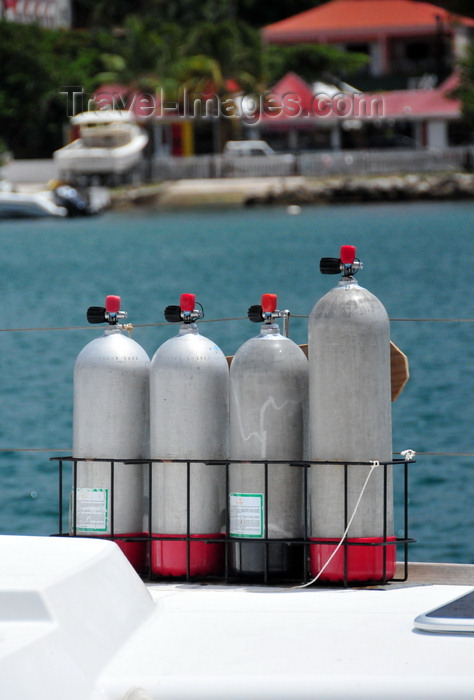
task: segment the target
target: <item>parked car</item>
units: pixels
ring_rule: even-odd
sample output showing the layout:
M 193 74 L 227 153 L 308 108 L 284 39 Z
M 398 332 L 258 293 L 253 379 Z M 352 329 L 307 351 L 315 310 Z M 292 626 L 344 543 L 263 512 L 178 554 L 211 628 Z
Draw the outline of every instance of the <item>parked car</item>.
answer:
M 240 141 L 228 141 L 225 145 L 223 151 L 223 155 L 228 156 L 269 156 L 276 155 L 274 150 L 270 147 L 266 141 L 260 140 L 244 140 Z
M 225 144 L 222 156 L 222 176 L 277 176 L 294 175 L 295 163 L 295 158 L 293 154 L 276 153 L 264 140 L 245 140 L 241 141 L 229 141 Z

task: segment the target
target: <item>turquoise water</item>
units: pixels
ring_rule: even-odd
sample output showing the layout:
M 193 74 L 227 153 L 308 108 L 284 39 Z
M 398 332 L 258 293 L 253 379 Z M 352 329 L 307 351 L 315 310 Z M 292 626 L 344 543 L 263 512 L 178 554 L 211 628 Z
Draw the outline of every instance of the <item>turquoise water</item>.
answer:
M 390 315 L 392 340 L 409 356 L 411 377 L 401 397 L 393 405 L 393 451 L 410 448 L 422 453 L 466 453 L 471 456 L 420 454 L 410 470 L 410 533 L 418 542 L 410 548 L 410 559 L 474 563 L 473 322 L 400 321 L 395 319 L 474 319 L 471 271 L 474 248 L 472 229 L 474 203 L 412 203 L 408 204 L 344 205 L 303 208 L 300 216 L 289 216 L 284 208 L 240 209 L 168 212 L 138 211 L 109 213 L 91 220 L 0 221 L 1 262 L 0 383 L 0 534 L 50 534 L 57 531 L 57 476 L 52 456 L 70 454 L 72 439 L 72 377 L 75 358 L 85 344 L 102 333 L 102 327 L 86 327 L 85 312 L 89 305 L 102 305 L 107 294 L 119 294 L 135 328 L 133 336 L 151 355 L 177 328 L 162 324 L 164 306 L 178 303 L 181 292 L 194 292 L 207 314 L 200 331 L 214 340 L 229 355 L 258 330 L 245 319 L 248 306 L 259 302 L 262 292 L 277 292 L 280 308 L 289 308 L 294 316 L 307 316 L 315 303 L 338 279 L 319 274 L 319 258 L 338 255 L 340 244 L 354 244 L 365 265 L 357 280 L 380 298 Z M 291 318 L 290 335 L 299 344 L 307 341 L 307 318 Z

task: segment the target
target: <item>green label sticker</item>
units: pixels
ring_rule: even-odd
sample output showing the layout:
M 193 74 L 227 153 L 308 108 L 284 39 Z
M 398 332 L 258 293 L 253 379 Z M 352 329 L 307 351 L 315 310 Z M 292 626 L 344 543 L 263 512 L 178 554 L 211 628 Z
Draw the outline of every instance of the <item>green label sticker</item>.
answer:
M 77 488 L 76 496 L 77 510 L 77 520 L 76 525 L 78 530 L 90 532 L 101 532 L 103 533 L 108 531 L 108 489 L 90 488 Z
M 264 515 L 263 494 L 233 493 L 229 495 L 230 536 L 234 537 L 257 538 L 263 538 L 264 534 Z

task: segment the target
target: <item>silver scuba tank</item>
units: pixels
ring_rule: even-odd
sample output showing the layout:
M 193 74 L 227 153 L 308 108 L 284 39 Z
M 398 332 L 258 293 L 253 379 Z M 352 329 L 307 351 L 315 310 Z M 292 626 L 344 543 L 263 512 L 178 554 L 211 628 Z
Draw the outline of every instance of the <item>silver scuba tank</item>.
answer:
M 308 364 L 303 351 L 289 338 L 281 334 L 276 319 L 282 317 L 287 320 L 290 312 L 276 310 L 277 298 L 275 294 L 263 294 L 261 304 L 249 308 L 250 321 L 263 323 L 258 336 L 247 341 L 236 352 L 230 366 L 230 454 L 232 460 L 244 460 L 243 464 L 232 463 L 229 472 L 229 495 L 230 537 L 236 540 L 230 547 L 232 572 L 247 577 L 265 575 L 302 578 L 304 569 L 304 556 L 302 540 L 305 532 L 304 521 L 304 468 L 290 465 L 290 461 L 304 460 L 307 424 Z M 265 468 L 265 460 L 276 460 Z M 267 544 L 261 540 L 276 540 Z
M 336 464 L 316 465 L 311 468 L 311 538 L 319 542 L 310 547 L 311 575 L 318 574 L 334 551 L 355 508 L 371 467 L 357 462 L 390 462 L 392 457 L 390 349 L 390 332 L 387 312 L 379 300 L 367 290 L 359 286 L 353 275 L 363 266 L 355 256 L 354 246 L 342 246 L 339 258 L 322 258 L 320 268 L 324 274 L 343 273 L 341 282 L 317 302 L 310 315 L 308 328 L 310 427 L 310 460 L 348 462 L 346 485 L 344 467 Z M 394 573 L 395 546 L 375 546 L 393 538 L 392 468 L 388 466 L 384 478 L 384 467 L 378 467 L 371 475 L 347 535 L 353 546 L 347 547 L 347 558 L 344 563 L 345 552 L 342 547 L 321 574 L 321 580 L 352 581 L 376 580 L 382 577 L 384 568 L 389 579 Z
M 89 342 L 78 355 L 74 368 L 73 429 L 73 458 L 78 459 L 71 511 L 71 534 L 113 537 L 138 571 L 147 567 L 147 545 L 145 540 L 144 515 L 146 509 L 144 501 L 144 467 L 140 465 L 125 465 L 122 460 L 147 458 L 149 447 L 149 357 L 143 348 L 123 331 L 117 321 L 127 315 L 120 309 L 120 297 L 108 295 L 105 307 L 90 307 L 87 316 L 90 323 L 108 323 L 108 327 L 102 336 Z
M 228 410 L 229 368 L 225 356 L 215 343 L 200 334 L 195 322 L 204 315 L 202 310 L 195 308 L 195 295 L 182 294 L 179 306 L 166 307 L 165 318 L 171 322 L 182 322 L 178 334 L 161 345 L 152 359 L 150 369 L 150 457 L 164 462 L 152 464 L 152 543 L 151 566 L 152 573 L 165 576 L 210 575 L 220 573 L 224 564 L 225 492 L 225 463 L 228 458 Z

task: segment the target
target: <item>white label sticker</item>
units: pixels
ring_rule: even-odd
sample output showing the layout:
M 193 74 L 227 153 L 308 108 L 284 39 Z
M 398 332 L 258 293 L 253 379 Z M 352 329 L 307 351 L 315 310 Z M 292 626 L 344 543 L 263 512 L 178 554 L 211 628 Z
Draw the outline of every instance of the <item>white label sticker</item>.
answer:
M 78 488 L 76 493 L 77 509 L 77 529 L 84 531 L 97 532 L 107 532 L 108 528 L 108 489 Z
M 263 494 L 231 493 L 229 497 L 230 535 L 234 537 L 263 538 L 264 534 L 264 519 Z

